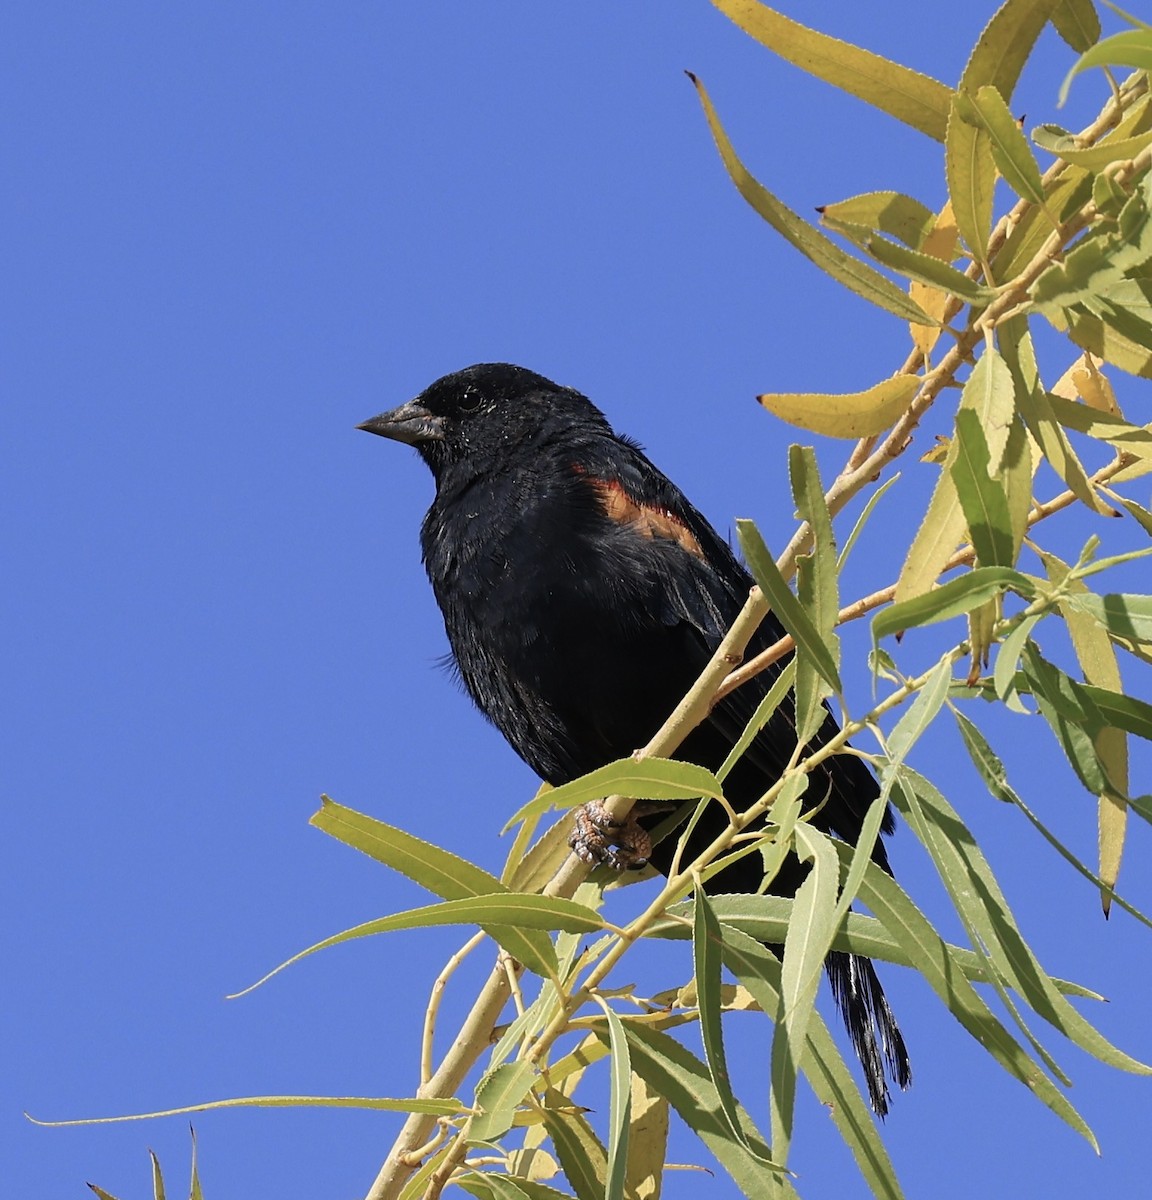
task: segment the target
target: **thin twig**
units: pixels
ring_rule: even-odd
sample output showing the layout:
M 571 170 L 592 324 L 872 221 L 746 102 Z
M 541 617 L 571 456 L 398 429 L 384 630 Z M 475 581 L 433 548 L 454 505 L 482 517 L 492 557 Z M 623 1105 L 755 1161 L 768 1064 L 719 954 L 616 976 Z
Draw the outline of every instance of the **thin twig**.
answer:
M 461 949 L 454 953 L 438 976 L 433 985 L 424 1022 L 421 1052 L 421 1089 L 429 1084 L 433 1073 L 433 1049 L 435 1025 L 444 991 L 448 981 L 467 955 L 488 936 L 483 931 L 479 931 L 468 940 Z

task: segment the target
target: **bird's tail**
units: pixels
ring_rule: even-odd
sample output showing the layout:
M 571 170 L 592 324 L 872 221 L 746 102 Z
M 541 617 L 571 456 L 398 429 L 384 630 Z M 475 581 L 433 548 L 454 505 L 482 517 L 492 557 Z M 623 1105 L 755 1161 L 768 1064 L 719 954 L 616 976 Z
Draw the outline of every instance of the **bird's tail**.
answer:
M 887 1116 L 890 1099 L 889 1078 L 903 1091 L 911 1084 L 911 1067 L 904 1041 L 871 961 L 861 955 L 834 951 L 826 959 L 825 966 L 834 996 L 865 1074 L 871 1106 L 879 1117 Z

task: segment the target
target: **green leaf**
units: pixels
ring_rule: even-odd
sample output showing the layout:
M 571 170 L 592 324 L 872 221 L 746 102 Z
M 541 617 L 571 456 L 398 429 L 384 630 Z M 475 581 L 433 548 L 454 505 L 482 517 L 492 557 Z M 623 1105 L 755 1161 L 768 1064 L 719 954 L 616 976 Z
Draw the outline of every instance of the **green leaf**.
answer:
M 988 446 L 990 471 L 998 473 L 1003 462 L 1016 410 L 1016 391 L 1012 373 L 1005 360 L 992 345 L 988 345 L 974 367 L 963 389 L 960 406 L 962 410 L 971 410 L 977 415 Z
M 1133 734 L 1146 740 L 1152 741 L 1152 706 L 1134 697 L 1120 694 L 1104 688 L 1086 684 L 1078 686 L 1086 701 L 1090 702 L 1106 724 Z
M 966 534 L 967 524 L 952 477 L 952 469 L 959 451 L 954 438 L 945 457 L 942 470 L 937 480 L 923 521 L 918 529 L 897 580 L 895 599 L 899 604 L 922 596 L 932 588 Z
M 902 763 L 921 736 L 933 723 L 948 695 L 953 673 L 953 659 L 949 653 L 939 660 L 923 687 L 916 695 L 887 738 L 888 759 L 890 764 L 895 765 Z
M 1045 204 L 1045 194 L 1040 170 L 1023 132 L 998 89 L 992 85 L 984 85 L 971 98 L 980 125 L 989 136 L 993 158 L 1002 177 L 1019 196 L 1041 206 Z
M 544 1097 L 543 1120 L 565 1175 L 580 1200 L 599 1200 L 604 1196 L 607 1183 L 607 1151 L 587 1121 L 580 1113 L 572 1111 L 570 1098 L 555 1089 L 548 1089 Z
M 973 93 L 986 84 L 995 86 L 1007 102 L 1010 98 L 1024 65 L 1045 25 L 1053 15 L 1062 0 L 1006 0 L 984 28 L 962 74 L 960 88 Z
M 1104 628 L 1120 637 L 1143 643 L 1152 643 L 1152 595 L 1113 593 L 1101 595 L 1085 591 L 1069 594 L 1060 604 L 1086 614 Z M 1115 687 L 1119 682 L 1117 674 Z
M 1116 34 L 1099 42 L 1081 56 L 1068 73 L 1061 87 L 1058 98 L 1058 106 L 1064 106 L 1073 79 L 1084 70 L 1096 66 L 1126 66 L 1141 70 L 1152 70 L 1152 33 L 1145 29 L 1139 29 Z
M 1031 137 L 1036 145 L 1068 162 L 1092 171 L 1100 171 L 1113 163 L 1133 159 L 1152 143 L 1152 129 L 1118 141 L 1109 139 L 1092 146 L 1080 146 L 1074 136 L 1054 125 L 1041 125 L 1032 130 Z
M 1137 1074 L 1152 1074 L 1152 1069 L 1115 1047 L 1063 997 L 1026 942 L 992 871 L 958 813 L 929 781 L 905 766 L 892 792 L 895 802 L 931 854 L 953 902 L 974 937 L 974 944 L 984 945 L 1001 977 L 1029 1003 L 1034 1011 L 1075 1044 L 1111 1066 Z
M 1084 468 L 1053 413 L 1049 396 L 1040 382 L 1033 345 L 1026 318 L 1019 315 L 1002 323 L 999 329 L 999 345 L 1013 380 L 1015 404 L 1028 429 L 1048 461 L 1078 499 L 1094 511 L 1102 514 L 1110 511 L 1096 494 Z
M 1003 764 L 976 725 L 957 709 L 953 708 L 953 713 L 959 727 L 962 739 L 977 769 L 994 798 L 1015 805 L 1062 858 L 1110 899 L 1143 924 L 1152 929 L 1152 918 L 1146 915 L 1117 893 L 1113 886 L 1092 871 L 1047 828 L 1009 785 Z
M 750 570 L 780 622 L 794 639 L 801 654 L 806 655 L 836 693 L 841 693 L 842 687 L 835 659 L 831 650 L 821 637 L 811 619 L 785 581 L 754 523 L 745 519 L 737 519 L 736 524 L 739 543 Z
M 1099 18 L 1092 0 L 1060 0 L 1051 16 L 1052 23 L 1066 43 L 1078 53 L 1082 53 L 1091 47 L 1100 37 L 1101 30 Z
M 1133 331 L 1120 328 L 1123 314 L 1109 309 L 1107 320 L 1077 307 L 1065 311 L 1066 327 L 1054 322 L 1079 347 L 1133 375 L 1152 379 L 1152 347 L 1143 344 L 1139 337 L 1130 336 Z M 1126 476 L 1121 472 L 1115 479 L 1121 479 Z
M 452 1183 L 482 1200 L 574 1200 L 569 1194 L 560 1192 L 537 1181 L 517 1176 L 478 1171 L 453 1176 Z
M 967 523 L 972 543 L 980 566 L 1013 566 L 1013 536 L 1007 498 L 1000 480 L 989 474 L 991 466 L 988 447 L 979 415 L 971 409 L 960 408 L 956 416 L 956 433 L 957 455 L 952 468 L 952 477 Z
M 471 1119 L 468 1129 L 469 1140 L 473 1142 L 493 1142 L 502 1137 L 512 1126 L 515 1113 L 534 1083 L 538 1073 L 532 1063 L 524 1059 L 505 1063 L 485 1073 L 477 1086 L 475 1103 L 480 1112 Z
M 399 829 L 336 803 L 326 796 L 322 796 L 322 806 L 309 823 L 340 841 L 413 880 L 433 893 L 446 899 L 457 899 L 474 895 L 485 895 L 506 890 L 493 875 L 468 861 Z
M 878 272 L 842 250 L 817 229 L 783 204 L 751 175 L 735 153 L 703 85 L 691 74 L 724 165 L 740 193 L 759 215 L 806 257 L 849 289 L 875 305 L 904 319 L 927 325 L 937 324 L 897 286 Z
M 971 101 L 958 92 L 953 96 L 945 143 L 945 171 L 948 190 L 958 230 L 973 257 L 981 263 L 985 258 L 992 217 L 995 176 L 995 164 L 988 135 L 965 118 L 965 112 L 970 113 Z
M 799 517 L 810 526 L 813 538 L 813 549 L 810 554 L 799 557 L 798 563 L 810 564 L 803 573 L 808 586 L 800 586 L 800 604 L 811 616 L 820 640 L 828 647 L 838 669 L 840 661 L 840 644 L 835 632 L 840 609 L 837 570 L 837 554 L 834 533 L 814 451 L 811 447 L 792 445 L 789 449 L 789 470 L 793 495 Z
M 359 938 L 408 929 L 461 924 L 480 926 L 516 958 L 538 974 L 549 975 L 558 969 L 552 942 L 541 932 L 562 929 L 575 932 L 600 932 L 607 924 L 593 910 L 569 900 L 541 895 L 498 892 L 491 895 L 452 900 L 365 922 L 314 944 L 282 963 L 252 985 L 230 998 L 245 995 L 288 967 L 318 951 Z
M 797 1075 L 802 1065 L 808 1030 L 823 966 L 837 926 L 836 908 L 839 868 L 835 852 L 826 836 L 804 822 L 796 827 L 798 858 L 813 864 L 797 891 L 784 944 L 781 984 L 783 1019 L 775 1024 L 772 1047 L 771 1082 L 773 1147 L 782 1166 L 786 1162 L 791 1140 Z
M 598 995 L 597 999 L 604 1014 L 609 1036 L 611 1055 L 610 1090 L 610 1122 L 607 1155 L 605 1200 L 624 1200 L 631 1120 L 631 1064 L 627 1040 L 620 1019 L 603 998 Z
M 793 899 L 768 895 L 720 895 L 711 896 L 712 907 L 722 926 L 731 926 L 760 942 L 771 945 L 782 944 L 787 932 L 793 904 Z M 919 969 L 901 942 L 874 918 L 850 912 L 834 937 L 832 948 L 879 960 Z M 671 905 L 668 917 L 654 921 L 646 936 L 683 941 L 691 935 L 685 921 L 692 918 L 691 901 Z M 945 942 L 949 959 L 966 979 L 979 983 L 988 982 L 986 963 L 971 951 Z M 1099 1000 L 1104 998 L 1079 984 L 1057 979 L 1058 988 L 1067 995 Z M 841 851 L 835 842 L 843 859 L 851 859 L 852 847 Z
M 1008 567 L 992 566 L 976 568 L 926 594 L 879 611 L 872 622 L 874 644 L 884 637 L 904 630 L 934 623 L 968 613 L 972 609 L 1008 590 L 1033 600 L 1037 593 L 1035 582 L 1025 575 Z
M 1062 426 L 1104 442 L 1123 452 L 1145 460 L 1152 460 L 1152 429 L 1131 424 L 1119 416 L 1049 393 L 1048 401 L 1054 416 Z
M 864 194 L 821 207 L 819 211 L 824 224 L 857 240 L 870 231 L 878 231 L 889 234 L 913 250 L 920 250 L 925 239 L 936 224 L 936 215 L 925 205 L 912 197 L 893 191 L 879 191 Z
M 297 1095 L 267 1095 L 224 1099 L 170 1109 L 108 1117 L 76 1119 L 59 1121 L 44 1121 L 28 1116 L 28 1120 L 37 1125 L 47 1127 L 60 1127 L 120 1123 L 139 1120 L 146 1120 L 227 1108 L 246 1107 L 294 1108 L 301 1107 L 346 1108 L 393 1112 L 419 1113 L 436 1116 L 455 1117 L 467 1112 L 468 1108 L 460 1099 L 424 1098 L 395 1099 L 368 1097 L 328 1097 Z
M 807 1030 L 807 1044 L 802 1059 L 803 1069 L 819 1102 L 826 1107 L 874 1195 L 885 1200 L 903 1200 L 895 1170 L 884 1146 L 874 1117 L 819 1011 L 812 1011 Z M 722 928 L 724 961 L 728 968 L 759 1004 L 761 1010 L 775 1021 L 779 1020 L 781 978 L 781 964 L 769 949 L 736 928 L 724 924 Z
M 693 963 L 702 1038 L 709 1077 L 732 1137 L 742 1142 L 749 1153 L 756 1155 L 756 1150 L 745 1138 L 728 1069 L 722 1031 L 721 951 L 722 939 L 719 925 L 711 909 L 708 897 L 699 889 L 694 900 L 693 941 Z M 786 1155 L 786 1145 L 781 1153 L 781 1165 Z
M 779 706 L 792 690 L 796 667 L 795 658 L 791 658 L 783 667 L 774 680 L 768 692 L 759 703 L 755 712 L 724 762 L 717 772 L 717 778 L 724 780 L 755 739 Z
M 798 393 L 767 393 L 757 396 L 758 401 L 774 415 L 793 425 L 824 436 L 858 439 L 879 434 L 895 424 L 908 409 L 922 386 L 923 380 L 920 376 L 900 374 L 883 381 L 862 392 L 842 394 Z
M 979 284 L 951 265 L 933 256 L 916 251 L 879 236 L 871 236 L 864 244 L 866 250 L 881 263 L 909 278 L 946 291 L 975 306 L 985 306 L 996 296 L 994 291 Z
M 1032 630 L 1045 614 L 1036 613 L 1022 619 L 1005 637 L 998 650 L 993 675 L 993 682 L 996 695 L 1016 712 L 1027 712 L 1019 701 L 1015 681 L 1020 656 Z
M 159 1160 L 155 1153 L 149 1149 L 152 1171 L 152 1180 L 154 1192 L 154 1200 L 166 1200 L 166 1192 Z M 193 1145 L 195 1148 L 195 1142 L 193 1139 Z
M 968 982 L 956 957 L 895 881 L 874 864 L 869 864 L 861 890 L 861 899 L 903 947 L 920 972 L 959 1022 L 992 1056 L 1005 1070 L 1020 1081 L 1054 1112 L 1097 1149 L 1095 1137 L 1083 1119 L 996 1017 Z M 839 849 L 844 859 L 851 850 L 846 846 Z
M 1024 673 L 1041 712 L 1051 727 L 1081 782 L 1094 795 L 1099 796 L 1108 786 L 1108 780 L 1094 747 L 1094 736 L 1105 723 L 1099 711 L 1080 687 L 1063 672 L 1045 660 L 1034 643 L 1030 642 L 1024 646 L 1022 661 Z
M 668 1099 L 672 1106 L 709 1149 L 749 1200 L 765 1200 L 766 1195 L 798 1200 L 790 1182 L 781 1169 L 767 1166 L 771 1159 L 769 1148 L 742 1107 L 737 1108 L 744 1137 L 741 1141 L 732 1138 L 715 1088 L 704 1064 L 670 1036 L 636 1022 L 624 1022 L 634 1068 L 654 1090 Z
M 628 757 L 606 765 L 570 782 L 555 788 L 535 798 L 513 815 L 506 828 L 518 821 L 542 811 L 576 807 L 589 801 L 617 794 L 636 799 L 669 800 L 693 799 L 703 796 L 722 800 L 723 793 L 720 783 L 712 772 L 695 764 L 653 757 L 638 759 Z
M 716 7 L 748 34 L 787 61 L 939 141 L 943 140 L 948 104 L 948 89 L 936 80 L 863 49 L 806 27 L 753 0 L 712 0 Z
M 838 573 L 843 570 L 850 553 L 866 526 L 880 500 L 901 478 L 900 472 L 890 477 L 871 494 L 855 523 L 839 554 L 836 565 L 836 569 Z
M 631 1079 L 631 1099 L 632 1117 L 625 1187 L 626 1194 L 638 1200 L 659 1200 L 667 1152 L 669 1117 L 669 1105 L 667 1099 L 651 1088 L 641 1076 L 633 1072 Z

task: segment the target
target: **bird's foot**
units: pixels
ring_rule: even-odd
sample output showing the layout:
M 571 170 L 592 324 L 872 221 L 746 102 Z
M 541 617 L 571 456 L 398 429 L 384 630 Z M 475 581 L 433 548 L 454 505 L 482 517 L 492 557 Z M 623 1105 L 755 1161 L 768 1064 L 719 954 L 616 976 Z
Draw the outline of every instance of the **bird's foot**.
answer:
M 617 871 L 640 870 L 647 866 L 652 847 L 650 834 L 639 823 L 638 819 L 647 809 L 646 805 L 636 804 L 624 821 L 616 821 L 607 811 L 603 801 L 597 800 L 588 803 L 575 811 L 573 831 L 569 838 L 569 846 L 580 859 L 592 866 L 604 864 Z

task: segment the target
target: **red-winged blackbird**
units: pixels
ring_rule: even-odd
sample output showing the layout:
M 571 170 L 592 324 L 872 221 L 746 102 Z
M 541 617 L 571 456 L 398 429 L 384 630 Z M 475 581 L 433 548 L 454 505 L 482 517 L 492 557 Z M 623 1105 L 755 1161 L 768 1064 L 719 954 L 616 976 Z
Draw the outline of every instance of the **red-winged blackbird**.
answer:
M 440 378 L 414 400 L 364 423 L 361 429 L 415 446 L 435 477 L 436 497 L 422 525 L 423 556 L 459 674 L 475 702 L 541 779 L 559 785 L 646 745 L 694 681 L 747 598 L 752 581 L 726 542 L 631 440 L 614 433 L 603 415 L 581 394 L 512 364 L 482 364 Z M 903 1089 L 911 1080 L 907 1051 L 870 960 L 834 951 L 825 966 L 866 1077 L 872 1106 L 881 1116 L 888 1110 L 888 1075 Z M 860 758 L 839 754 L 812 772 L 807 797 L 824 802 L 812 823 L 854 844 L 878 785 Z M 781 706 L 725 781 L 725 792 L 736 809 L 750 807 L 781 774 L 796 745 L 791 701 Z M 684 742 L 677 756 L 712 769 L 719 767 L 775 675 L 770 670 L 726 697 Z M 710 880 L 709 892 L 756 892 L 763 881 L 762 859 L 748 855 Z M 685 862 L 709 844 L 727 823 L 713 805 L 692 834 Z M 792 895 L 804 874 L 795 860 L 771 883 L 772 892 Z M 776 641 L 784 631 L 770 614 L 749 647 L 753 653 Z M 676 838 L 668 838 L 651 852 L 653 864 L 667 872 Z M 888 871 L 886 852 L 878 839 L 873 859 Z M 830 714 L 816 743 L 837 729 Z M 882 829 L 893 831 L 890 811 Z

